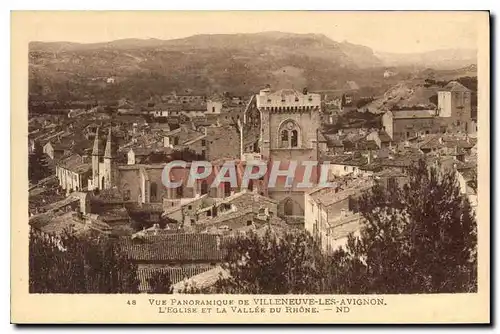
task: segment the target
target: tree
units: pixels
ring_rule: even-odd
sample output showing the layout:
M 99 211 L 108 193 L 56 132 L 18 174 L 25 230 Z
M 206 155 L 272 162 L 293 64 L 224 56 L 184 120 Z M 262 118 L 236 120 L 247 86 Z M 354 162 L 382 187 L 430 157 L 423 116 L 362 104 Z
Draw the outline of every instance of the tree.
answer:
M 237 237 L 227 245 L 227 253 L 225 269 L 229 272 L 229 278 L 220 278 L 214 287 L 213 292 L 222 293 L 232 293 L 255 294 L 319 293 L 322 289 L 324 266 L 321 255 L 310 235 L 304 232 L 288 232 L 279 238 L 269 228 L 262 237 L 254 232 L 250 232 L 246 235 Z
M 116 244 L 111 240 L 101 237 L 94 239 L 74 236 L 66 232 L 60 237 L 50 237 L 32 229 L 30 233 L 29 254 L 29 289 L 31 293 L 138 293 L 139 282 L 137 278 L 137 266 L 129 261 L 119 250 Z
M 159 294 L 173 294 L 173 288 L 169 273 L 158 271 L 154 271 L 148 281 L 150 287 L 149 292 Z
M 422 159 L 410 172 L 408 183 L 401 187 L 384 188 L 380 185 L 375 186 L 371 192 L 363 196 L 360 201 L 360 211 L 366 222 L 359 238 L 350 237 L 345 250 L 337 251 L 333 256 L 338 260 L 331 269 L 337 274 L 336 281 L 330 284 L 346 284 L 344 288 L 346 293 L 447 293 L 470 292 L 477 290 L 477 230 L 476 221 L 467 198 L 461 194 L 454 173 L 443 173 L 434 168 L 429 168 Z
M 34 147 L 33 153 L 29 155 L 29 162 L 28 167 L 29 173 L 28 178 L 29 176 L 29 181 L 35 184 L 39 181 L 48 176 L 50 171 L 49 170 L 45 154 L 41 145 L 37 142 L 35 142 Z

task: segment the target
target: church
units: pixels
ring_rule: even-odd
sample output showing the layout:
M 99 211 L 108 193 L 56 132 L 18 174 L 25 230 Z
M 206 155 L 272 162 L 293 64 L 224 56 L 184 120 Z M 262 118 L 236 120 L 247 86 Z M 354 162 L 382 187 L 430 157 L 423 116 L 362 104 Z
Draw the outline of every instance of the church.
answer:
M 321 120 L 321 95 L 309 93 L 306 88 L 301 92 L 291 89 L 284 89 L 273 93 L 268 86 L 252 97 L 245 110 L 243 124 L 240 124 L 241 158 L 237 163 L 238 187 L 232 187 L 227 183 L 222 183 L 216 188 L 211 188 L 206 180 L 198 180 L 194 187 L 166 188 L 162 182 L 162 173 L 167 163 L 149 164 L 128 164 L 119 162 L 116 143 L 110 128 L 104 143 L 98 128 L 95 136 L 92 155 L 92 176 L 88 181 L 88 190 L 101 190 L 114 189 L 124 200 L 141 204 L 156 204 L 166 206 L 175 205 L 183 199 L 192 198 L 206 194 L 212 197 L 224 198 L 241 190 L 241 182 L 245 167 L 254 157 L 271 167 L 273 163 L 279 163 L 279 170 L 286 170 L 291 162 L 299 163 L 293 175 L 278 177 L 276 184 L 272 189 L 266 186 L 270 175 L 266 175 L 249 186 L 250 190 L 271 198 L 279 203 L 278 210 L 282 215 L 304 217 L 304 194 L 310 189 L 296 186 L 306 179 L 304 167 L 301 163 L 305 161 L 312 161 L 318 163 L 308 180 L 317 181 L 319 173 L 318 131 Z M 170 180 L 182 180 L 190 169 L 189 164 L 185 168 L 171 171 Z M 214 166 L 213 174 L 217 174 L 224 161 L 211 161 Z M 284 186 L 291 183 L 291 187 Z
M 301 92 L 291 89 L 285 89 L 274 92 L 268 86 L 252 98 L 245 111 L 243 128 L 242 145 L 245 154 L 259 154 L 261 159 L 270 163 L 278 161 L 284 170 L 293 161 L 297 162 L 308 161 L 318 161 L 318 146 L 319 130 L 321 123 L 321 95 L 309 93 L 306 88 Z M 285 187 L 283 182 L 277 183 L 276 187 L 267 189 L 268 196 L 279 202 L 278 211 L 287 216 L 304 216 L 304 194 L 308 189 L 296 187 L 302 180 L 296 177 L 291 188 Z M 295 175 L 304 175 L 304 171 L 296 171 Z M 319 175 L 317 168 L 313 174 Z
M 93 145 L 91 178 L 88 179 L 88 190 L 111 190 L 125 202 L 133 202 L 139 204 L 149 204 L 160 207 L 170 207 L 179 204 L 182 200 L 186 200 L 207 194 L 214 198 L 222 198 L 227 197 L 241 190 L 242 179 L 245 168 L 245 163 L 240 161 L 236 164 L 237 178 L 237 186 L 233 188 L 229 182 L 223 182 L 216 188 L 210 187 L 211 181 L 220 171 L 224 161 L 213 162 L 213 171 L 207 178 L 198 180 L 193 186 L 186 186 L 191 166 L 189 162 L 183 167 L 175 168 L 170 171 L 169 177 L 172 182 L 182 181 L 182 186 L 175 188 L 167 188 L 162 181 L 162 175 L 167 162 L 150 164 L 134 163 L 120 163 L 117 146 L 110 126 L 105 143 L 101 139 L 100 129 L 97 129 Z M 262 180 L 256 180 L 246 187 L 251 191 L 258 192 L 262 195 L 267 195 Z

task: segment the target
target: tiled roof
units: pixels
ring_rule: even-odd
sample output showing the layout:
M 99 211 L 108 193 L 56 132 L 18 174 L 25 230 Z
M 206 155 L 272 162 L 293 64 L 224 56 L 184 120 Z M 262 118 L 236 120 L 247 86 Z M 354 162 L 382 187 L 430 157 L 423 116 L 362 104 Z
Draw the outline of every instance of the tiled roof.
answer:
M 350 197 L 350 196 L 354 196 L 365 192 L 371 189 L 373 185 L 370 181 L 362 186 L 358 186 L 344 190 L 339 191 L 341 192 L 326 194 L 318 198 L 315 200 L 325 206 L 329 206 L 333 204 L 346 199 Z
M 79 154 L 75 154 L 66 158 L 59 163 L 59 166 L 63 168 L 71 171 L 78 174 L 88 172 L 91 168 L 91 163 L 86 163 L 82 162 L 82 158 Z
M 208 288 L 213 285 L 221 278 L 228 278 L 230 275 L 228 271 L 219 266 L 209 269 L 192 276 L 188 280 L 184 281 L 180 281 L 175 284 L 173 288 L 174 292 L 182 292 L 186 287 L 194 287 L 200 289 Z
M 324 134 L 327 144 L 328 147 L 343 147 L 343 143 L 339 136 L 335 134 Z
M 225 221 L 237 219 L 241 217 L 242 221 L 244 218 L 251 219 L 253 218 L 252 212 L 254 211 L 252 207 L 248 207 L 241 210 L 220 214 L 217 215 L 217 217 L 208 218 L 203 220 L 200 220 L 199 224 L 203 224 L 203 226 L 200 225 L 200 228 L 205 228 L 210 225 L 211 226 L 225 222 Z
M 458 82 L 456 81 L 452 81 L 448 83 L 441 91 L 462 92 L 469 92 L 470 90 Z
M 216 262 L 223 259 L 224 253 L 220 246 L 220 241 L 217 236 L 205 234 L 162 234 L 160 235 L 146 236 L 140 239 L 125 238 L 120 241 L 121 247 L 128 255 L 132 259 L 136 261 L 159 262 L 191 262 L 195 261 L 202 262 Z
M 132 150 L 136 156 L 144 156 L 152 154 L 154 152 L 154 148 L 148 147 L 133 147 L 128 150 L 128 151 Z
M 374 140 L 370 140 L 362 139 L 356 143 L 356 149 L 361 150 L 377 150 L 378 148 L 378 146 Z
M 44 207 L 47 211 L 57 210 L 70 204 L 81 200 L 80 199 L 76 194 L 71 194 L 71 195 L 59 201 L 52 203 L 49 204 Z
M 366 164 L 367 162 L 367 158 L 363 156 L 354 157 L 352 154 L 345 154 L 343 155 L 325 156 L 324 160 L 330 162 L 330 164 L 344 165 L 353 166 L 361 166 Z
M 44 213 L 31 218 L 29 224 L 34 228 L 42 232 L 53 235 L 61 235 L 63 232 L 71 230 L 73 232 L 82 230 L 86 228 L 86 224 L 81 223 L 73 218 L 74 212 L 69 212 L 59 215 L 50 212 L 48 213 Z
M 297 96 L 304 95 L 296 90 L 292 89 L 282 89 L 273 93 L 273 95 L 288 96 Z
M 435 113 L 435 111 L 431 110 L 400 110 L 398 111 L 392 111 L 394 120 L 395 119 L 418 118 L 433 118 Z
M 467 141 L 466 139 L 456 137 L 435 135 L 430 135 L 423 141 L 419 144 L 419 148 L 423 149 L 442 148 L 442 147 L 453 148 L 457 147 L 459 148 L 468 149 L 472 148 L 475 144 L 472 140 Z
M 249 202 L 254 201 L 259 203 L 266 202 L 275 204 L 279 204 L 278 203 L 277 201 L 265 196 L 245 190 L 242 190 L 224 198 L 216 200 L 218 205 L 222 203 L 230 203 L 233 201 L 242 197 L 247 199 Z
M 444 156 L 439 159 L 438 164 L 443 168 L 448 169 L 455 168 L 459 171 L 461 171 L 467 169 L 474 168 L 475 164 L 471 163 L 463 162 L 457 160 L 453 157 L 449 156 Z
M 350 215 L 331 222 L 329 222 L 330 228 L 330 237 L 334 240 L 336 240 L 347 237 L 350 234 L 360 230 L 362 226 L 363 220 L 360 214 L 353 214 L 355 215 Z
M 388 135 L 386 131 L 382 130 L 383 131 L 379 131 L 378 135 L 381 142 L 391 142 L 392 140 L 389 135 Z
M 137 272 L 139 281 L 139 292 L 150 292 L 149 280 L 155 272 L 159 272 L 164 274 L 168 274 L 170 278 L 172 284 L 178 283 L 182 284 L 184 280 L 188 279 L 194 276 L 208 271 L 212 269 L 213 267 L 209 265 L 199 265 L 201 266 L 179 267 L 172 267 L 150 268 L 139 268 Z
M 376 178 L 377 177 L 381 178 L 390 177 L 405 177 L 406 175 L 402 172 L 397 169 L 391 168 L 385 168 L 380 171 L 374 174 Z

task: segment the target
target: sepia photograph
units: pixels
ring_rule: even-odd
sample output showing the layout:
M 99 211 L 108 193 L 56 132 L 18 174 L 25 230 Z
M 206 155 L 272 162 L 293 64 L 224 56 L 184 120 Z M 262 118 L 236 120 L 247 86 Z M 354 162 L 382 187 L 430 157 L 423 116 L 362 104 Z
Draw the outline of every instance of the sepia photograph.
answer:
M 20 159 L 12 182 L 19 182 L 19 219 L 12 219 L 14 238 L 22 239 L 12 257 L 18 270 L 11 275 L 23 298 L 59 298 L 71 309 L 72 298 L 116 296 L 129 312 L 145 307 L 152 313 L 180 316 L 258 316 L 270 323 L 277 316 L 338 316 L 349 313 L 390 312 L 390 298 L 405 296 L 444 298 L 435 304 L 448 311 L 456 306 L 445 298 L 471 298 L 489 322 L 489 12 L 263 12 L 12 12 L 12 46 L 19 51 L 18 65 L 26 74 L 17 76 L 18 116 L 13 117 L 13 129 L 21 140 L 12 142 Z

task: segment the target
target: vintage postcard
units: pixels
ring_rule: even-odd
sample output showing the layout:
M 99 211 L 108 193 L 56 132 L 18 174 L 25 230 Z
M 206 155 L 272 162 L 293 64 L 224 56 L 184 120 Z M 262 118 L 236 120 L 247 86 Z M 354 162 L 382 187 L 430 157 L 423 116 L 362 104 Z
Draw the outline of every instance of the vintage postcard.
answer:
M 11 322 L 16 323 L 324 323 L 336 324 L 389 323 L 490 323 L 490 161 L 489 13 L 485 11 L 404 12 L 266 11 L 85 11 L 25 11 L 11 14 L 12 150 Z

